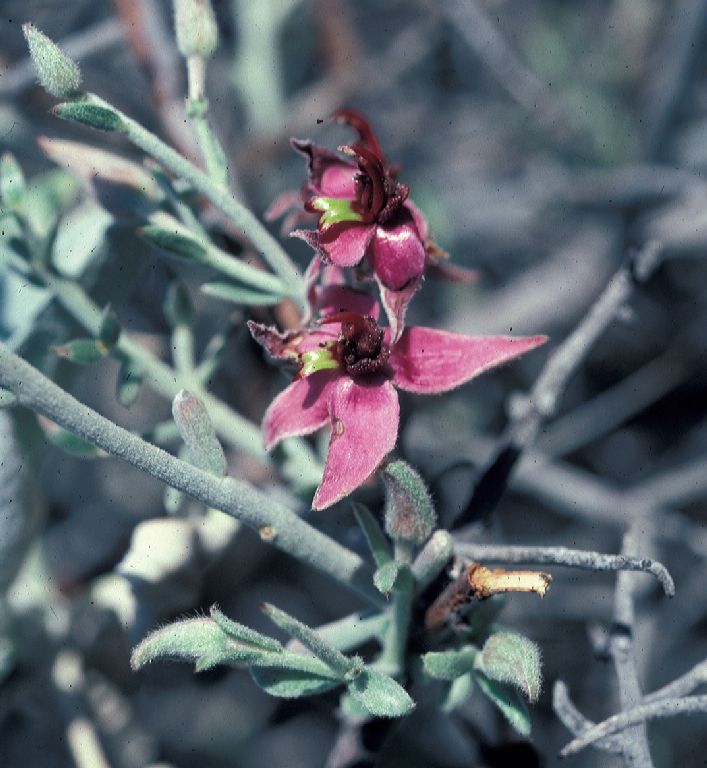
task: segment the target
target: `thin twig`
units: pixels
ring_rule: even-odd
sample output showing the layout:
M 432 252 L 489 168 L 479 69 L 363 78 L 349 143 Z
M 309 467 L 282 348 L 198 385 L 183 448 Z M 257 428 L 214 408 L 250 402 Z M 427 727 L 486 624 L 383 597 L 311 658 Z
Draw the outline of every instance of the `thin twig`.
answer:
M 672 578 L 665 566 L 654 560 L 623 555 L 616 555 L 559 547 L 515 546 L 491 545 L 475 543 L 460 542 L 454 546 L 457 554 L 472 561 L 539 564 L 553 564 L 593 571 L 640 571 L 650 573 L 658 579 L 666 595 L 672 597 L 675 593 L 675 586 Z
M 552 706 L 555 713 L 568 730 L 576 736 L 581 736 L 596 727 L 595 723 L 584 716 L 576 707 L 570 698 L 567 686 L 562 680 L 557 680 L 553 688 L 552 697 Z M 615 736 L 609 736 L 596 741 L 595 747 L 607 752 L 618 755 L 622 753 L 622 745 L 620 739 Z
M 491 460 L 482 472 L 467 506 L 456 522 L 456 528 L 486 515 L 493 510 L 503 494 L 512 471 L 524 450 L 535 438 L 543 421 L 556 413 L 560 399 L 571 377 L 586 357 L 597 340 L 611 323 L 633 293 L 635 287 L 648 279 L 658 264 L 661 247 L 655 243 L 648 243 L 617 272 L 576 328 L 550 357 L 530 392 L 522 413 L 511 421 L 498 441 Z
M 652 58 L 652 66 L 647 67 L 645 85 L 641 101 L 641 123 L 644 129 L 643 144 L 643 153 L 646 158 L 657 154 L 681 97 L 690 84 L 690 73 L 698 58 L 707 25 L 707 5 L 701 0 L 677 0 L 665 6 L 663 11 L 668 18 L 656 37 L 657 49 Z
M 576 753 L 599 740 L 620 732 L 637 724 L 642 724 L 649 720 L 675 716 L 681 714 L 707 714 L 707 695 L 667 699 L 641 705 L 613 716 L 589 729 L 562 749 L 560 756 L 565 757 Z
M 680 698 L 688 695 L 698 687 L 707 683 L 707 659 L 696 665 L 685 674 L 659 689 L 647 695 L 643 699 L 643 703 L 645 704 L 668 698 Z
M 701 456 L 681 466 L 657 473 L 648 479 L 633 487 L 630 492 L 635 499 L 644 499 L 646 503 L 652 506 L 683 505 L 702 499 L 707 493 L 707 457 Z
M 641 703 L 642 695 L 637 669 L 633 636 L 634 630 L 634 592 L 636 577 L 635 573 L 623 571 L 618 574 L 615 591 L 613 621 L 609 639 L 609 653 L 613 661 L 618 683 L 619 695 L 622 710 L 627 711 Z M 623 732 L 622 737 L 624 759 L 628 768 L 654 768 L 648 744 L 645 724 L 639 723 Z M 641 517 L 637 513 L 632 524 L 624 537 L 622 548 L 622 555 L 639 546 Z
M 515 51 L 506 41 L 494 22 L 476 0 L 455 0 L 455 2 L 439 4 L 439 9 L 458 30 L 467 44 L 482 61 L 503 89 L 532 117 L 561 141 L 566 142 L 575 131 L 571 114 L 552 92 L 521 60 Z
M 383 603 L 382 597 L 373 586 L 371 569 L 359 556 L 311 526 L 290 510 L 248 484 L 233 478 L 219 478 L 178 459 L 110 421 L 78 401 L 0 342 L 0 385 L 14 392 L 19 402 L 109 453 L 123 459 L 134 466 L 210 507 L 223 511 L 258 531 L 266 527 L 275 546 L 335 579 L 377 606 Z
M 548 456 L 560 456 L 569 454 L 608 434 L 641 412 L 673 390 L 689 376 L 697 366 L 698 360 L 679 349 L 671 348 L 590 400 L 580 405 L 552 422 L 537 439 L 536 448 Z

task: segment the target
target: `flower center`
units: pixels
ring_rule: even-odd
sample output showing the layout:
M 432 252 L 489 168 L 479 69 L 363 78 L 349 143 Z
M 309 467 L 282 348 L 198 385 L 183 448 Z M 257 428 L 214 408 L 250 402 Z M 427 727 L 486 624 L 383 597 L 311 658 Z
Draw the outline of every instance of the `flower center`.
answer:
M 393 175 L 386 167 L 380 157 L 365 147 L 358 145 L 348 149 L 350 154 L 356 154 L 360 172 L 355 176 L 356 190 L 356 197 L 355 206 L 363 218 L 363 222 L 370 223 L 375 222 L 383 224 L 390 220 L 403 204 L 409 195 L 409 187 L 395 180 Z
M 348 374 L 355 378 L 374 374 L 381 371 L 385 368 L 390 352 L 390 348 L 384 341 L 384 332 L 371 316 L 363 316 L 352 313 L 346 313 L 341 323 L 341 330 L 337 343 L 336 354 Z

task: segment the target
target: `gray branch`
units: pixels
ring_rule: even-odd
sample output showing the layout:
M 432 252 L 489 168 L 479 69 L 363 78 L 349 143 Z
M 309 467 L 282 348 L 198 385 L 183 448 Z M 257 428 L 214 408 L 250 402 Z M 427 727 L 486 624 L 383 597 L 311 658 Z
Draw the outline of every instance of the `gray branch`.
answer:
M 557 412 L 560 399 L 571 377 L 587 356 L 595 343 L 608 327 L 632 295 L 636 286 L 646 281 L 658 265 L 661 252 L 660 245 L 652 242 L 647 244 L 617 272 L 575 329 L 549 358 L 533 387 L 520 414 L 511 421 L 497 442 L 491 459 L 482 472 L 467 507 L 457 522 L 459 526 L 489 514 L 500 500 L 512 471 L 525 448 L 533 442 L 543 422 Z
M 687 696 L 700 686 L 707 683 L 707 659 L 696 665 L 685 674 L 659 689 L 644 697 L 643 702 L 645 704 L 669 698 L 678 698 Z
M 552 564 L 592 571 L 639 571 L 652 574 L 660 583 L 666 595 L 672 597 L 675 593 L 675 585 L 669 572 L 662 563 L 646 558 L 633 557 L 622 554 L 616 555 L 559 547 L 515 546 L 493 545 L 460 542 L 455 545 L 455 550 L 458 555 L 475 561 L 484 562 L 492 561 L 507 563 Z
M 308 524 L 293 512 L 245 482 L 230 478 L 218 478 L 175 457 L 106 419 L 71 396 L 0 342 L 0 385 L 12 391 L 20 403 L 45 416 L 73 433 L 199 501 L 233 516 L 255 530 L 268 529 L 268 540 L 280 549 L 327 574 L 376 605 L 382 604 L 382 598 L 373 587 L 371 569 L 360 557 Z
M 613 716 L 592 727 L 561 750 L 560 756 L 565 757 L 576 753 L 600 740 L 623 731 L 627 728 L 640 724 L 644 724 L 649 720 L 674 716 L 682 714 L 707 714 L 707 695 L 667 699 L 641 705 Z
M 553 710 L 559 719 L 572 734 L 579 737 L 595 728 L 596 724 L 584 716 L 576 707 L 570 698 L 567 686 L 562 680 L 557 680 L 553 688 L 552 697 L 552 704 Z M 621 740 L 616 736 L 610 736 L 597 740 L 595 747 L 615 755 L 621 755 L 623 751 Z

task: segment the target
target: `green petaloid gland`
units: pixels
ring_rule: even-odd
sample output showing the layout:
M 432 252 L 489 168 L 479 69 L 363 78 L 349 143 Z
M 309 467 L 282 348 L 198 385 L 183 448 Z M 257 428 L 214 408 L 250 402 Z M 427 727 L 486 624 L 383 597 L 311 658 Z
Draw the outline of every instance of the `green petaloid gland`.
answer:
M 317 212 L 322 214 L 319 222 L 320 229 L 325 230 L 335 224 L 347 222 L 359 222 L 363 221 L 363 216 L 354 210 L 352 206 L 353 201 L 346 199 L 323 197 L 315 197 L 308 202 L 306 207 L 312 212 Z
M 421 476 L 409 465 L 403 461 L 395 461 L 390 463 L 382 470 L 381 475 L 385 485 L 386 500 L 385 515 L 385 528 L 388 535 L 394 540 L 416 544 L 421 544 L 429 538 L 436 524 L 436 515 L 430 494 Z
M 26 23 L 22 28 L 37 75 L 42 86 L 52 95 L 59 98 L 73 98 L 79 95 L 82 77 L 78 65 L 70 58 L 48 37 L 37 29 L 32 24 Z

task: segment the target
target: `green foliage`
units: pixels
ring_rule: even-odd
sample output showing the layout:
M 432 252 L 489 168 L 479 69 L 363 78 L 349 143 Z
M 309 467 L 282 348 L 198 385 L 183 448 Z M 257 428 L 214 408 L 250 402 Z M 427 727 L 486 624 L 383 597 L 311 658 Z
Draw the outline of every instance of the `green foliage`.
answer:
M 524 736 L 528 736 L 531 731 L 531 724 L 527 708 L 515 689 L 511 686 L 500 683 L 490 679 L 478 670 L 475 674 L 475 679 L 484 695 L 498 708 L 514 729 Z
M 61 103 L 53 108 L 54 114 L 61 119 L 79 123 L 101 131 L 123 133 L 127 132 L 127 127 L 118 113 L 110 108 L 103 106 L 83 101 Z
M 130 358 L 124 358 L 121 364 L 116 383 L 116 396 L 118 400 L 124 407 L 128 407 L 134 403 L 139 394 L 143 379 L 143 371 L 140 365 Z
M 314 672 L 307 672 L 298 670 L 255 667 L 251 668 L 251 676 L 258 685 L 270 695 L 281 698 L 298 698 L 326 692 L 341 685 L 341 681 L 337 678 L 332 676 L 328 668 L 322 665 L 323 670 L 329 672 L 318 675 Z
M 77 458 L 86 459 L 92 459 L 107 455 L 95 446 L 69 431 L 54 425 L 45 427 L 45 435 L 50 443 L 68 454 Z
M 148 224 L 138 229 L 138 234 L 152 245 L 167 252 L 171 256 L 188 261 L 202 261 L 206 253 L 204 246 L 182 229 L 169 229 L 157 224 Z
M 400 586 L 400 582 L 407 576 L 409 578 L 409 568 L 404 564 L 395 560 L 391 560 L 381 566 L 375 571 L 373 579 L 375 587 L 383 594 L 387 595 L 395 589 Z
M 195 465 L 221 478 L 226 472 L 227 463 L 223 449 L 216 435 L 215 429 L 210 417 L 203 403 L 191 393 L 183 389 L 178 392 L 173 401 L 172 408 L 173 418 L 183 440 L 189 451 L 191 462 Z
M 474 664 L 479 650 L 471 645 L 462 649 L 437 652 L 429 652 L 423 655 L 423 666 L 425 671 L 431 678 L 450 681 L 467 674 L 474 668 Z
M 370 714 L 381 717 L 400 717 L 408 714 L 414 709 L 415 704 L 405 689 L 390 677 L 375 670 L 368 668 L 362 671 L 348 686 L 348 692 L 352 698 Z
M 210 0 L 174 0 L 174 17 L 178 49 L 184 57 L 198 56 L 205 59 L 210 58 L 216 50 L 218 43 L 218 28 Z
M 417 544 L 423 544 L 431 534 L 436 524 L 436 514 L 430 494 L 424 482 L 418 472 L 405 462 L 399 460 L 388 463 L 380 473 L 384 482 L 386 495 L 385 520 L 385 530 L 392 539 Z
M 283 650 L 282 644 L 278 641 L 237 622 L 225 616 L 219 609 L 217 605 L 213 605 L 210 610 L 210 615 L 222 631 L 235 639 L 258 646 L 266 650 L 277 652 Z
M 26 192 L 26 184 L 23 172 L 14 156 L 9 153 L 4 153 L 0 159 L 0 200 L 4 206 L 17 212 L 23 208 L 23 202 Z
M 286 294 L 284 287 L 282 292 L 275 292 L 249 286 L 243 286 L 228 282 L 216 281 L 203 284 L 199 289 L 206 295 L 236 304 L 248 306 L 272 306 L 280 303 Z
M 194 307 L 188 290 L 185 284 L 179 280 L 174 280 L 168 287 L 163 305 L 163 311 L 168 322 L 172 328 L 182 325 L 187 326 L 191 324 L 194 316 Z
M 101 343 L 110 349 L 116 345 L 119 339 L 122 329 L 117 317 L 109 304 L 104 311 L 99 329 L 98 338 Z
M 360 504 L 353 503 L 352 506 L 356 519 L 365 537 L 372 555 L 377 566 L 383 566 L 391 560 L 392 556 L 389 544 L 377 520 L 373 515 L 368 508 Z
M 31 24 L 27 23 L 22 28 L 40 83 L 49 93 L 58 98 L 69 98 L 74 97 L 79 93 L 81 84 L 81 75 L 78 65 L 71 59 L 49 38 Z
M 533 642 L 517 633 L 496 633 L 487 639 L 477 660 L 477 668 L 492 680 L 513 685 L 531 702 L 537 701 L 541 690 L 542 678 L 541 660 L 539 647 Z
M 108 346 L 99 340 L 86 338 L 79 338 L 70 341 L 63 345 L 52 347 L 52 351 L 57 355 L 66 359 L 71 362 L 83 365 L 88 365 L 96 362 L 102 359 L 108 354 L 109 350 Z
M 473 673 L 469 672 L 452 680 L 449 686 L 441 706 L 442 711 L 448 713 L 452 712 L 467 701 L 473 693 L 474 685 Z
M 301 643 L 319 659 L 335 672 L 343 679 L 358 674 L 361 668 L 360 660 L 346 657 L 345 655 L 327 643 L 312 629 L 280 609 L 266 603 L 261 606 L 265 614 L 278 626 Z

